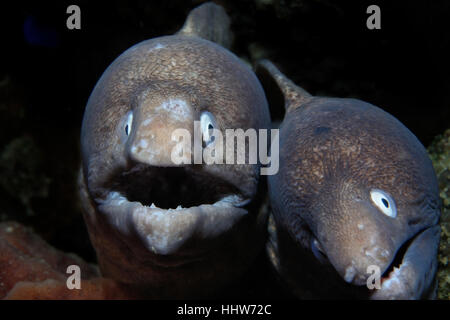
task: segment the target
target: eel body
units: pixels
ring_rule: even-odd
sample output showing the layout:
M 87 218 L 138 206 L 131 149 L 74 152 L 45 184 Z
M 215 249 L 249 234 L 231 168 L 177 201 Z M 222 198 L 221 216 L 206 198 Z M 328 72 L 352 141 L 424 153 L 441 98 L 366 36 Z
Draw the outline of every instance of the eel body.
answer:
M 375 299 L 415 299 L 433 297 L 440 231 L 439 223 L 440 205 L 437 179 L 426 150 L 412 132 L 390 114 L 375 106 L 360 100 L 335 98 L 315 97 L 296 85 L 280 72 L 270 61 L 260 61 L 257 71 L 263 83 L 277 85 L 285 99 L 286 113 L 280 128 L 279 173 L 268 177 L 272 214 L 269 225 L 270 240 L 267 247 L 270 258 L 279 274 L 300 297 L 313 298 L 317 297 Z
M 82 170 L 80 176 L 80 192 L 89 233 L 96 251 L 101 271 L 104 276 L 135 286 L 148 297 L 163 298 L 204 297 L 227 285 L 247 268 L 263 245 L 264 228 L 257 211 L 250 209 L 258 189 L 260 164 L 210 164 L 193 162 L 195 143 L 173 139 L 177 129 L 194 136 L 198 120 L 203 139 L 200 150 L 216 143 L 209 130 L 270 128 L 270 118 L 264 91 L 253 71 L 237 57 L 223 46 L 228 46 L 232 38 L 229 28 L 229 20 L 223 8 L 212 3 L 206 3 L 193 10 L 189 15 L 183 28 L 175 35 L 159 37 L 136 44 L 118 57 L 106 70 L 97 83 L 86 106 L 81 132 Z M 173 154 L 181 141 L 185 147 L 182 162 L 174 161 Z M 235 157 L 239 151 L 236 146 L 232 151 Z

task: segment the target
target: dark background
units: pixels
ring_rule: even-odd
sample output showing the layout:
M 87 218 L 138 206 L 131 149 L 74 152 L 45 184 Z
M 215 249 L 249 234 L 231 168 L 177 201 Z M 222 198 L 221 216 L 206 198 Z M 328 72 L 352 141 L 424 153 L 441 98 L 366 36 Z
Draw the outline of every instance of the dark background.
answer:
M 105 68 L 124 50 L 145 39 L 174 33 L 181 27 L 188 12 L 203 1 L 166 0 L 162 1 L 117 1 L 101 2 L 72 0 L 66 1 L 3 2 L 1 6 L 0 113 L 0 221 L 14 219 L 32 227 L 56 248 L 77 253 L 89 261 L 95 261 L 77 201 L 76 177 L 79 164 L 79 134 L 83 111 L 90 93 Z M 294 81 L 313 94 L 340 97 L 355 97 L 376 105 L 391 113 L 407 126 L 426 147 L 450 125 L 450 35 L 450 2 L 445 0 L 429 1 L 370 1 L 286 0 L 216 1 L 225 7 L 231 18 L 235 40 L 233 52 L 249 61 L 259 57 L 269 57 Z M 81 30 L 67 30 L 66 25 L 66 7 L 75 3 L 81 7 Z M 381 7 L 381 30 L 367 30 L 366 25 L 366 7 L 375 3 Z M 282 118 L 282 109 L 278 101 L 271 101 L 274 120 Z M 265 264 L 261 257 L 256 264 Z M 254 276 L 250 281 L 259 282 Z

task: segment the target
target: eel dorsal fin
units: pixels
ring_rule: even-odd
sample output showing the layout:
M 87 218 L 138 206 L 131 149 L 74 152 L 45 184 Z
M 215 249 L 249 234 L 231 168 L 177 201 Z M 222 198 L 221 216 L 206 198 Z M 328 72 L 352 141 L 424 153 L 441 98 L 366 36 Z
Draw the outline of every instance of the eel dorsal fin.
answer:
M 271 61 L 265 59 L 257 62 L 256 68 L 256 72 L 260 78 L 265 78 L 269 77 L 274 81 L 280 90 L 284 98 L 284 104 L 286 112 L 287 113 L 301 106 L 314 97 L 305 90 L 298 86 L 285 76 Z
M 224 8 L 211 2 L 207 2 L 193 9 L 189 14 L 182 28 L 178 31 L 178 35 L 196 36 L 208 40 L 212 41 L 228 49 L 232 46 L 233 35 L 230 29 L 230 20 Z

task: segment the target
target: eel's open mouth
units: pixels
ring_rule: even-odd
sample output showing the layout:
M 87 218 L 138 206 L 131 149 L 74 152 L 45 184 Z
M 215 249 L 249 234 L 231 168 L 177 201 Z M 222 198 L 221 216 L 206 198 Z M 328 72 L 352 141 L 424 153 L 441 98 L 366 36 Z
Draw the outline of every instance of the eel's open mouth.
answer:
M 378 299 L 382 300 L 391 299 L 418 299 L 432 295 L 434 276 L 436 272 L 437 264 L 436 260 L 440 233 L 440 227 L 437 224 L 420 231 L 402 245 L 398 250 L 393 260 L 389 266 L 382 274 L 380 280 L 380 287 L 373 289 L 366 288 L 366 282 L 362 285 L 360 293 L 367 292 L 371 299 Z M 315 238 L 311 238 L 311 250 L 319 261 L 323 264 L 331 264 L 325 253 Z M 368 272 L 367 276 L 371 276 Z
M 96 199 L 99 211 L 103 213 L 111 225 L 125 235 L 133 233 L 138 235 L 148 250 L 155 254 L 164 255 L 174 254 L 183 244 L 194 237 L 199 238 L 213 238 L 232 228 L 236 221 L 246 214 L 247 210 L 242 207 L 248 202 L 234 185 L 224 180 L 202 172 L 193 166 L 181 167 L 151 167 L 138 164 L 126 171 L 122 171 L 113 178 L 104 197 Z
M 232 195 L 239 195 L 239 190 L 227 182 L 203 173 L 193 170 L 189 170 L 185 167 L 161 167 L 137 166 L 130 170 L 122 173 L 118 177 L 112 189 L 119 193 L 132 202 L 139 202 L 145 206 L 155 206 L 162 209 L 188 208 L 198 206 L 205 204 L 213 204 L 226 197 Z
M 388 281 L 396 277 L 405 262 L 405 255 L 408 250 L 412 244 L 417 238 L 421 233 L 420 231 L 419 233 L 414 236 L 403 244 L 397 251 L 393 260 L 389 266 L 384 272 L 381 276 L 381 284 L 382 286 L 385 281 Z
M 420 232 L 404 244 L 398 251 L 393 261 L 390 266 L 383 274 L 381 278 L 381 288 L 375 291 L 371 298 L 374 299 L 419 299 L 428 294 L 434 280 L 437 264 L 436 260 L 440 234 L 440 227 L 435 225 Z

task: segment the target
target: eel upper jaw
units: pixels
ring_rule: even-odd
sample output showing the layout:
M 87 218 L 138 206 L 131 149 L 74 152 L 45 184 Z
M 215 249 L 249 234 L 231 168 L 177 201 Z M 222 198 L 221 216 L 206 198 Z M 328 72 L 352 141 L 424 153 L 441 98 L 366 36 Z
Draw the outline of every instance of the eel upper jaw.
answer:
M 174 188 L 181 188 L 181 181 L 178 181 L 178 186 L 168 179 L 162 173 L 177 172 L 186 168 L 173 168 L 151 167 L 138 165 L 128 170 L 124 170 L 117 176 L 121 182 L 115 181 L 107 185 L 95 200 L 99 212 L 105 216 L 108 223 L 126 237 L 137 235 L 146 248 L 152 255 L 168 257 L 180 256 L 180 261 L 167 263 L 166 258 L 162 263 L 164 267 L 177 266 L 181 263 L 197 260 L 204 252 L 196 252 L 187 257 L 180 254 L 179 249 L 187 242 L 193 238 L 204 239 L 212 239 L 230 230 L 248 211 L 243 207 L 251 200 L 246 197 L 236 188 L 225 188 L 225 190 L 214 193 L 214 198 L 209 201 L 188 204 L 180 203 L 176 205 L 176 198 L 167 193 Z M 144 189 L 148 195 L 145 201 L 141 200 L 139 196 L 133 195 L 133 188 L 123 188 L 124 179 L 128 185 L 132 185 L 134 180 L 140 180 L 136 187 L 140 190 Z M 157 194 L 157 198 L 161 196 L 161 187 L 157 184 L 166 184 L 163 192 L 170 202 L 160 206 L 157 200 L 152 201 L 152 193 Z M 182 178 L 189 181 L 189 171 L 184 171 Z M 210 181 L 216 181 L 214 177 L 204 177 Z M 202 181 L 192 183 L 188 188 Z

